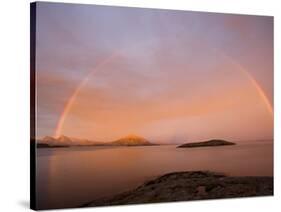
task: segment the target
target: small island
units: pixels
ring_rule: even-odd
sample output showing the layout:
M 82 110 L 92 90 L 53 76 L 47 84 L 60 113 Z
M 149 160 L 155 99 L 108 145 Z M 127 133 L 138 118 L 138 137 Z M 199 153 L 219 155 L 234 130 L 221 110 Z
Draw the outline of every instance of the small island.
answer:
M 231 142 L 223 140 L 217 139 L 213 139 L 211 140 L 199 142 L 187 143 L 177 146 L 177 148 L 187 148 L 204 147 L 213 147 L 217 146 L 232 145 L 236 145 L 236 143 Z

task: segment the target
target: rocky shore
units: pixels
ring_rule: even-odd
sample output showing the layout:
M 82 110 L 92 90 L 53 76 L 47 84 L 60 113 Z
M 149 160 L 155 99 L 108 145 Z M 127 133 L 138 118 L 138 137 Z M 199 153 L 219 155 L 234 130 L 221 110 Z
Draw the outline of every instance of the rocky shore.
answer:
M 92 206 L 98 206 L 117 205 L 130 204 L 153 203 L 166 202 L 181 201 L 196 200 L 211 199 L 228 198 L 243 197 L 260 196 L 273 195 L 273 177 L 231 177 L 223 174 L 206 171 L 191 171 L 189 172 L 177 172 L 169 173 L 147 182 L 133 190 L 119 194 L 115 196 L 96 200 L 83 205 L 83 207 Z

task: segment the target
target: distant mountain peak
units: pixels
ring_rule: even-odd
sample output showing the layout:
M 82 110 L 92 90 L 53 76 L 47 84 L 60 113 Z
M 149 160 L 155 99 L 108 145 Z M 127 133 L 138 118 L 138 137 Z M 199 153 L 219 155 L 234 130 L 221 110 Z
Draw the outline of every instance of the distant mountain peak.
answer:
M 152 145 L 152 143 L 151 143 L 146 139 L 140 136 L 135 135 L 131 134 L 129 135 L 128 135 L 117 140 L 112 142 L 112 144 L 117 145 Z
M 146 139 L 140 136 L 134 134 L 130 134 L 128 135 L 123 137 L 123 139 L 139 139 L 146 140 Z
M 67 141 L 68 142 L 73 140 L 71 138 L 64 135 L 62 135 L 58 137 L 57 140 L 62 142 L 66 142 Z

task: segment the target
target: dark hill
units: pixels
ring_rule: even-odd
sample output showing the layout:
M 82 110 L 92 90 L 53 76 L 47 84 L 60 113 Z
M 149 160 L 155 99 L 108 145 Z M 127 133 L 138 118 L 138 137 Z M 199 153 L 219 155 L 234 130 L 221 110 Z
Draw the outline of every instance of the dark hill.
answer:
M 211 140 L 200 142 L 187 143 L 177 146 L 177 148 L 186 148 L 203 147 L 212 147 L 217 146 L 232 145 L 236 145 L 235 143 L 223 140 L 218 139 L 214 139 L 212 140 Z

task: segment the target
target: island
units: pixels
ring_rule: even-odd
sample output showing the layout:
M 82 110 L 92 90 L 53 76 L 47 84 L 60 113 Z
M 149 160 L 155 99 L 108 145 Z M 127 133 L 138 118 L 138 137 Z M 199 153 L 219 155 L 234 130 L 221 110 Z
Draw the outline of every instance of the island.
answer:
M 236 143 L 231 142 L 223 140 L 217 139 L 213 139 L 211 140 L 199 142 L 187 143 L 177 146 L 177 148 L 187 148 L 204 147 L 213 147 L 217 146 L 232 145 L 236 145 Z
M 226 198 L 243 197 L 260 196 L 273 195 L 273 177 L 264 176 L 266 177 L 259 176 L 257 177 L 250 176 L 238 177 L 232 177 L 219 173 L 204 171 L 188 171 L 184 172 L 177 172 L 169 173 L 151 180 L 136 188 L 126 192 L 118 194 L 112 197 L 108 197 L 95 200 L 82 205 L 80 207 L 117 205 L 132 204 L 155 203 L 162 202 L 181 201 L 196 200 L 211 199 Z

